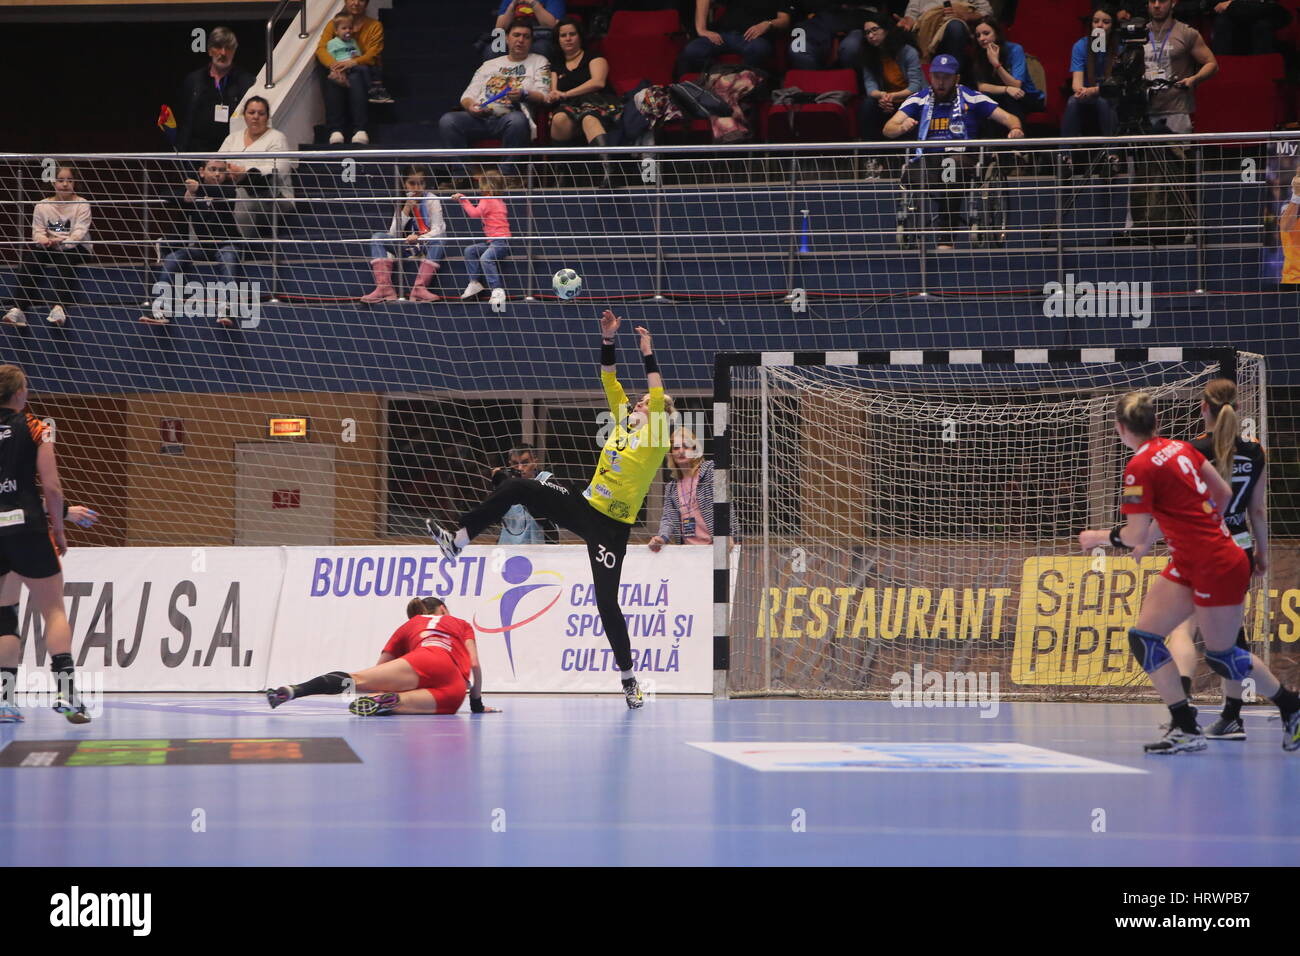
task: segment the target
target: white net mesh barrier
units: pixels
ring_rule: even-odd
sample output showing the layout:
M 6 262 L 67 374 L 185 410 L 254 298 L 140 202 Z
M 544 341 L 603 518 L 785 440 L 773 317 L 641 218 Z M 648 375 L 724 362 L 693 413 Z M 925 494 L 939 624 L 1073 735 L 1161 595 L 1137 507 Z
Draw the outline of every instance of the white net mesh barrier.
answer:
M 1205 383 L 1220 373 L 1216 362 L 1141 364 L 736 367 L 733 371 L 730 424 L 732 521 L 744 555 L 732 606 L 732 691 L 841 696 L 890 693 L 900 672 L 997 672 L 1003 694 L 1128 696 L 1149 693 L 1149 685 L 1128 654 L 1126 633 L 1146 582 L 1164 558 L 1146 558 L 1140 568 L 1129 558 L 1079 556 L 1077 533 L 1086 527 L 1108 527 L 1118 521 L 1119 483 L 1128 454 L 1113 432 L 1114 401 L 1127 390 L 1144 389 L 1155 398 L 1163 435 L 1191 438 L 1203 431 L 1198 400 Z M 1238 366 L 1239 405 L 1244 431 L 1266 441 L 1262 357 L 1243 354 Z M 1255 588 L 1255 614 L 1266 615 L 1267 583 Z

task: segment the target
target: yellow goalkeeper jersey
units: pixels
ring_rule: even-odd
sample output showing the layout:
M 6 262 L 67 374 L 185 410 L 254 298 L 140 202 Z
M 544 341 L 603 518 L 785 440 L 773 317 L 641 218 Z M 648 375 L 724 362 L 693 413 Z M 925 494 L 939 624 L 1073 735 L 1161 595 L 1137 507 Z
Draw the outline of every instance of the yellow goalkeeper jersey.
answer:
M 595 509 L 615 520 L 628 524 L 635 523 L 647 492 L 671 445 L 671 428 L 664 410 L 664 392 L 662 388 L 649 388 L 649 420 L 635 431 L 627 429 L 627 419 L 632 407 L 615 373 L 601 371 L 601 381 L 615 425 L 603 448 L 595 473 L 584 495 Z

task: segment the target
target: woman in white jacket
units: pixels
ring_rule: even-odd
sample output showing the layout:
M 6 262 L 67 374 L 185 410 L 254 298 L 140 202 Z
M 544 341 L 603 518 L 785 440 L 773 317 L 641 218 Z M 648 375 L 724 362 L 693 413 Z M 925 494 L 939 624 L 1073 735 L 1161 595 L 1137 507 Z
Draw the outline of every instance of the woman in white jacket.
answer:
M 269 220 L 272 205 L 277 199 L 290 199 L 294 197 L 291 180 L 296 161 L 289 159 L 258 158 L 245 165 L 228 162 L 228 173 L 237 186 L 239 200 L 235 204 L 235 217 L 242 236 L 251 239 L 260 238 L 261 227 Z M 244 129 L 231 132 L 220 148 L 220 153 L 244 153 L 290 152 L 290 147 L 284 134 L 270 126 L 270 109 L 268 100 L 254 95 L 243 104 Z M 289 209 L 282 204 L 279 217 L 284 220 Z
M 428 284 L 440 268 L 444 254 L 443 238 L 447 233 L 440 200 L 434 193 L 425 190 L 426 172 L 422 166 L 409 166 L 403 178 L 406 199 L 395 211 L 387 232 L 375 232 L 371 238 L 371 264 L 376 288 L 359 300 L 370 304 L 398 299 L 392 280 L 395 250 L 405 249 L 410 257 L 423 257 L 415 280 L 408 297 L 411 302 L 437 302 L 441 297 L 429 290 Z

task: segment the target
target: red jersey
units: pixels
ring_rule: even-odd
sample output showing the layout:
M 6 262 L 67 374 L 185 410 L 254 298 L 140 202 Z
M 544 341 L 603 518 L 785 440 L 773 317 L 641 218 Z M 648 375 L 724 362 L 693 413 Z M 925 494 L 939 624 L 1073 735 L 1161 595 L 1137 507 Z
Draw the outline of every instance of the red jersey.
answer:
M 447 651 L 466 680 L 471 676 L 471 660 L 465 641 L 474 639 L 475 635 L 472 626 L 466 621 L 447 615 L 418 615 L 411 618 L 396 630 L 384 648 L 384 652 L 400 657 L 422 647 L 438 647 Z
M 1189 443 L 1157 437 L 1144 444 L 1131 458 L 1125 471 L 1121 510 L 1123 514 L 1151 514 L 1158 523 L 1171 551 L 1179 554 L 1179 561 L 1198 564 L 1238 549 L 1215 506 L 1207 484 L 1199 473 L 1206 458 Z

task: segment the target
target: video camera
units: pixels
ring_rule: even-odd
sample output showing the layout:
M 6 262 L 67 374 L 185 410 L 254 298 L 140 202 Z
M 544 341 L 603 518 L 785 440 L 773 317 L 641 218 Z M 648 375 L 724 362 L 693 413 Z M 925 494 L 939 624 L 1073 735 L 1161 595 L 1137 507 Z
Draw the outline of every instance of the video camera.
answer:
M 1117 53 L 1110 73 L 1099 81 L 1100 96 L 1115 101 L 1119 134 L 1153 131 L 1148 117 L 1151 92 L 1168 87 L 1167 80 L 1146 80 L 1145 49 L 1149 39 L 1147 21 L 1140 17 L 1134 17 L 1119 26 L 1116 32 Z

